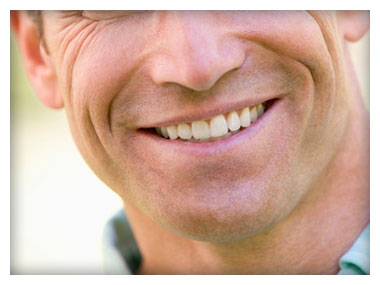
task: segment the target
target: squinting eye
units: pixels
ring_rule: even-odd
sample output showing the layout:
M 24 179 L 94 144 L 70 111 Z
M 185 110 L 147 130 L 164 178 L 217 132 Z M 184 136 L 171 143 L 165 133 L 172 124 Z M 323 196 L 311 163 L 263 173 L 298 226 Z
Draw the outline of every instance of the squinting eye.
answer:
M 126 16 L 136 12 L 137 11 L 127 10 L 83 10 L 82 12 L 82 16 L 88 18 L 95 20 L 100 20 L 116 18 Z

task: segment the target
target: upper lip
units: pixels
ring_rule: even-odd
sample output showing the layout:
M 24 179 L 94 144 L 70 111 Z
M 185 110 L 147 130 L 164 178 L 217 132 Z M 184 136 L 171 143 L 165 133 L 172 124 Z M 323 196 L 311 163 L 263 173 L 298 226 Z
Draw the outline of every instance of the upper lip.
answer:
M 188 112 L 185 110 L 181 110 L 179 114 L 168 115 L 165 119 L 153 123 L 149 123 L 149 125 L 141 125 L 140 128 L 146 128 L 163 127 L 201 120 L 206 120 L 210 119 L 214 116 L 221 114 L 223 114 L 246 107 L 257 105 L 273 99 L 279 98 L 282 95 L 272 96 L 263 97 L 257 98 L 257 97 L 241 100 L 234 102 L 224 102 L 210 103 L 199 106 L 194 110 Z

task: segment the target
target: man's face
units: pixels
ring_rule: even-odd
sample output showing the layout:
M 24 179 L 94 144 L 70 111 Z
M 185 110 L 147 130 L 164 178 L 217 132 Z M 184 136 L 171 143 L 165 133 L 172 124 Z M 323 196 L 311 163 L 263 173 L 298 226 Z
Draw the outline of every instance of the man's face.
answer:
M 266 230 L 286 217 L 315 184 L 334 154 L 345 127 L 347 92 L 345 88 L 341 48 L 334 12 L 274 12 L 192 11 L 104 12 L 96 11 L 74 12 L 44 12 L 44 34 L 46 45 L 55 67 L 73 136 L 84 158 L 100 178 L 119 194 L 125 202 L 139 209 L 156 222 L 171 230 L 196 239 L 215 241 L 233 241 Z M 264 114 L 245 128 L 228 137 L 207 141 L 168 139 L 157 134 L 155 128 L 204 121 L 210 126 L 210 119 L 222 114 L 227 121 L 229 113 L 235 110 L 240 116 L 244 107 L 251 107 L 263 102 L 266 107 Z

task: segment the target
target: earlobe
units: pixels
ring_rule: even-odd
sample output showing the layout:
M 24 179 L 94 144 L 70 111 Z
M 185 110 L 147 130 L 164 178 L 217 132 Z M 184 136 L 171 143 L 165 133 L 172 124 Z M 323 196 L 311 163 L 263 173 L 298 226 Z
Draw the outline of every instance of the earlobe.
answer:
M 46 105 L 52 108 L 62 108 L 64 105 L 62 97 L 59 91 L 56 73 L 51 57 L 46 50 L 45 46 L 41 43 L 40 36 L 37 26 L 25 12 L 19 11 L 11 11 L 11 24 L 19 46 L 22 55 L 25 68 L 32 85 L 40 100 Z
M 354 42 L 360 40 L 365 34 L 369 30 L 370 22 L 370 15 L 369 11 L 337 11 L 338 21 L 340 27 L 342 31 L 344 38 L 349 41 Z

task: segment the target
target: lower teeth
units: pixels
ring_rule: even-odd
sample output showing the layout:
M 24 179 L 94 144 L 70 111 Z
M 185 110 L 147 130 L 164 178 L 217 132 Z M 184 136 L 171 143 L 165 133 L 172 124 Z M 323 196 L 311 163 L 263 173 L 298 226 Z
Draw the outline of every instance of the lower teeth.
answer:
M 196 139 L 192 138 L 187 140 L 183 140 L 183 141 L 194 142 L 211 142 L 226 138 L 231 136 L 237 133 L 243 129 L 240 129 L 232 132 L 230 130 L 228 133 L 222 136 L 218 137 L 212 137 L 208 139 Z

